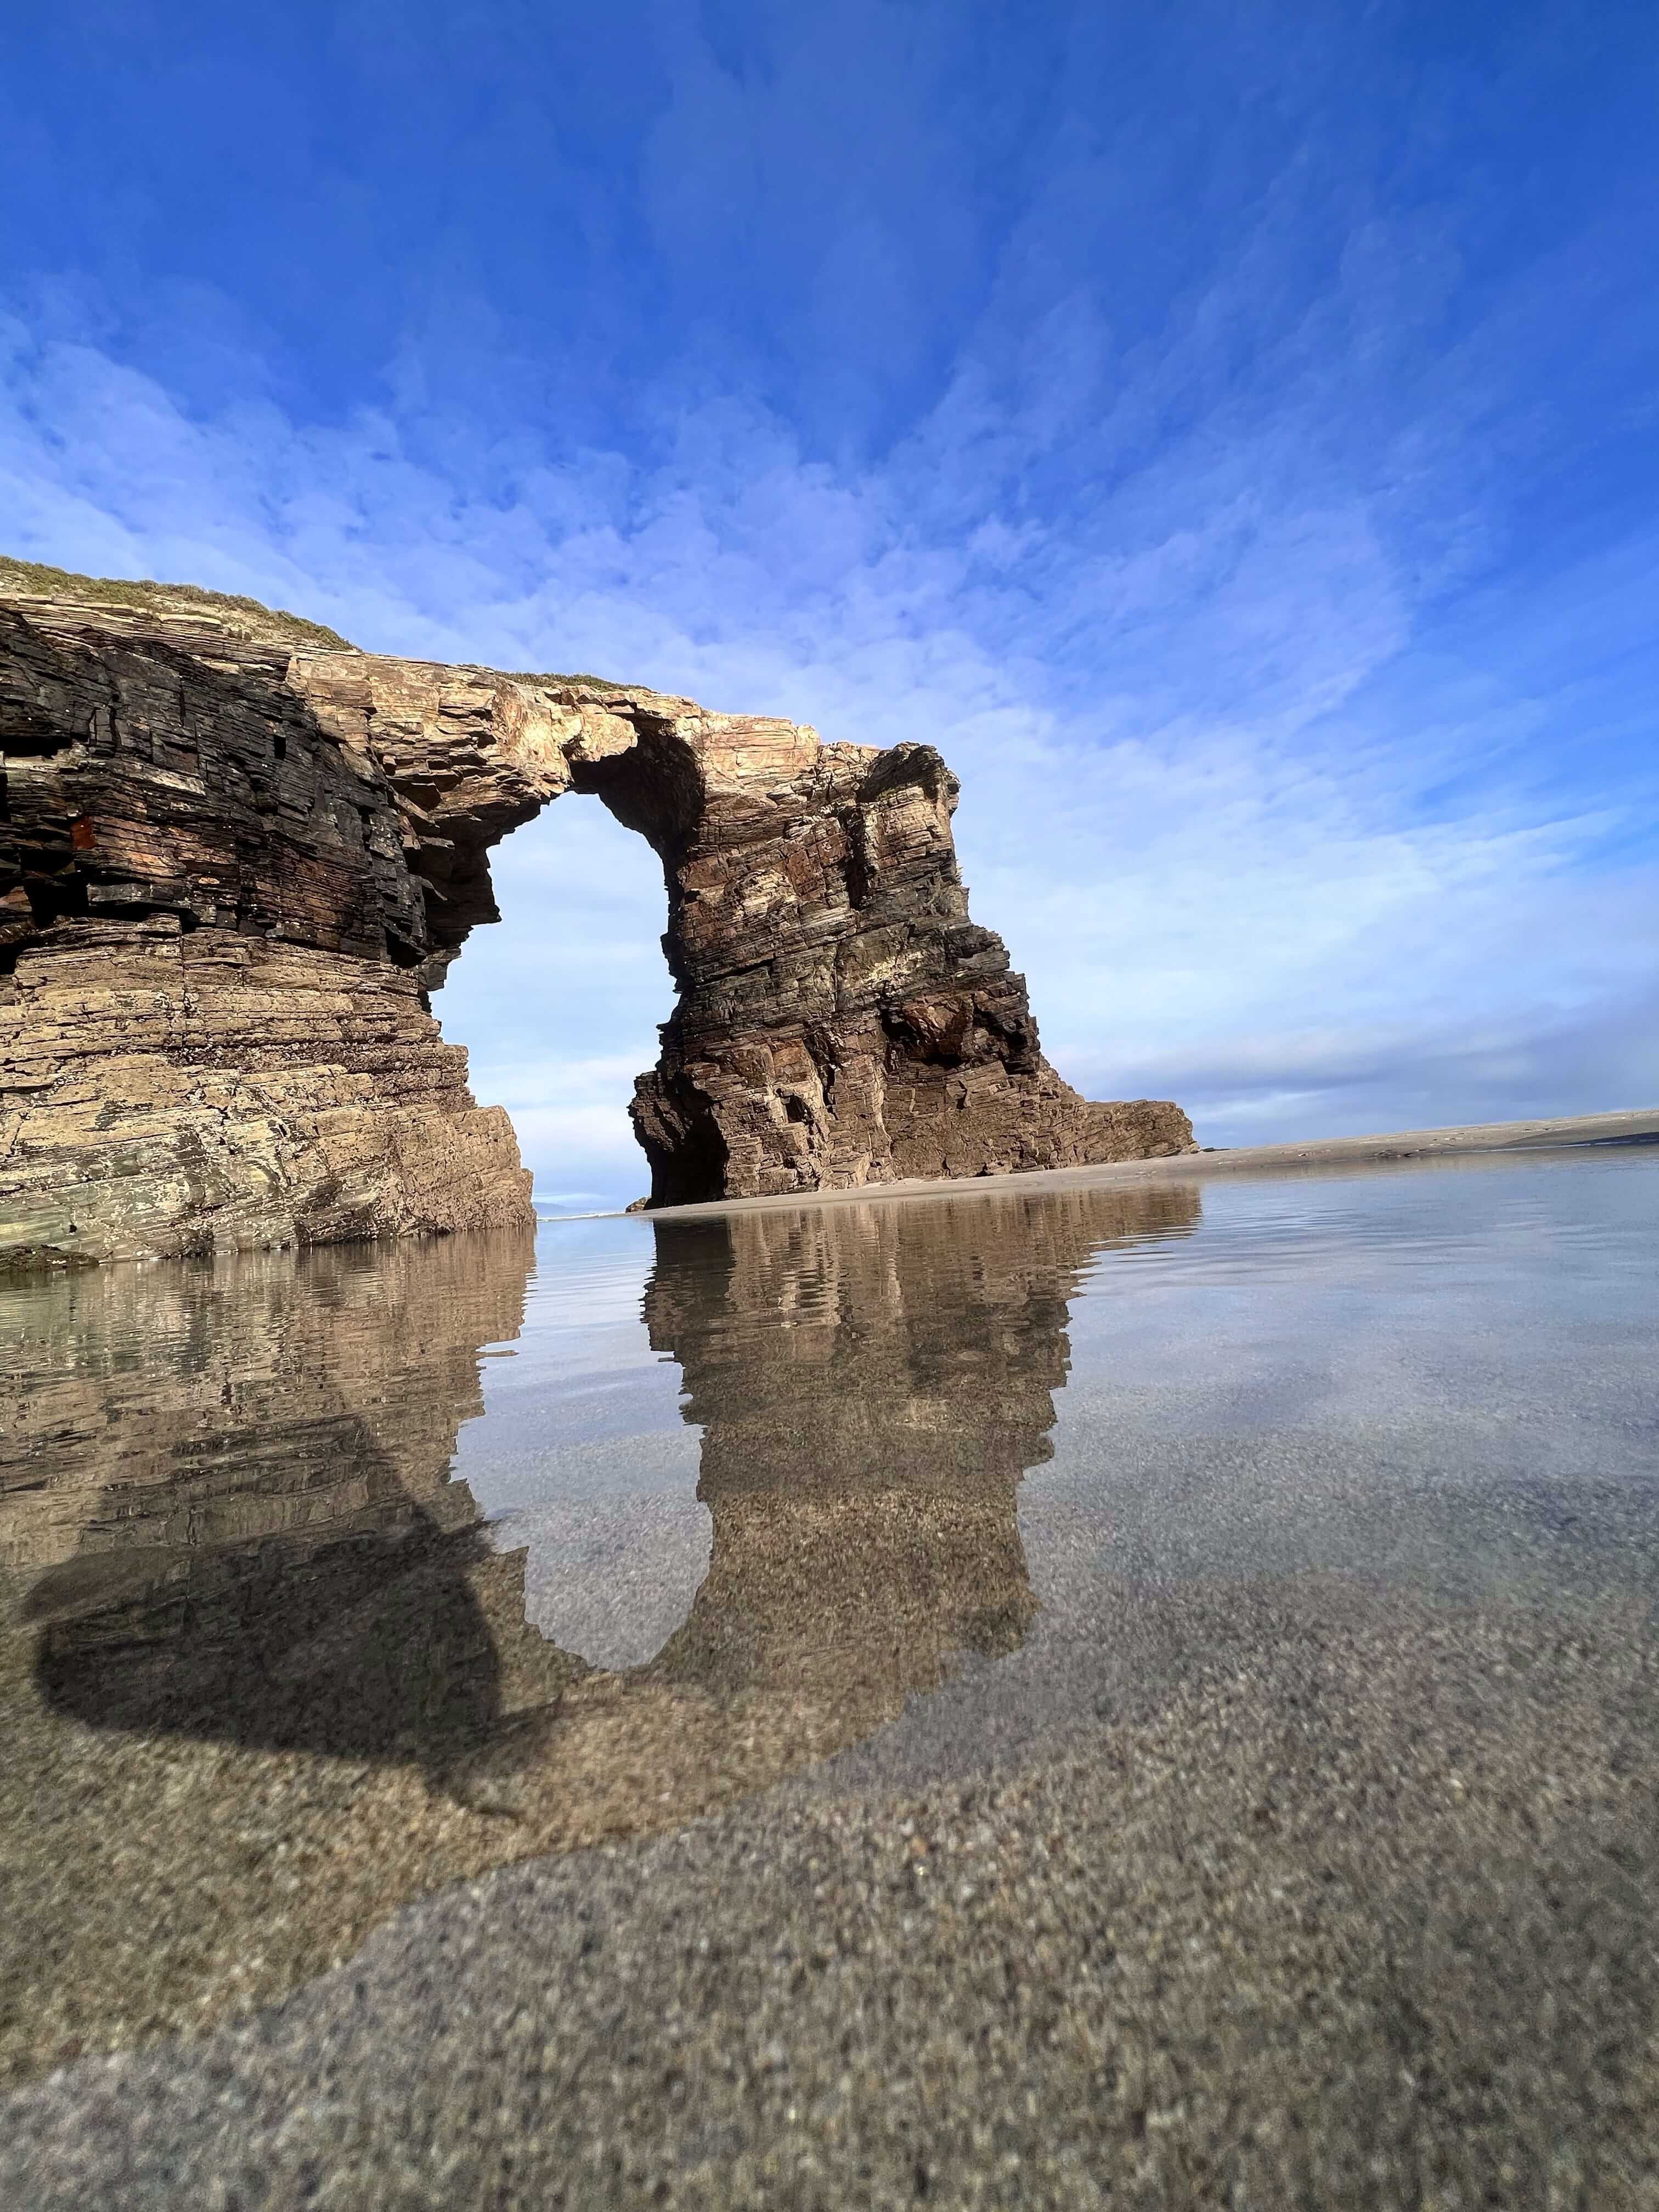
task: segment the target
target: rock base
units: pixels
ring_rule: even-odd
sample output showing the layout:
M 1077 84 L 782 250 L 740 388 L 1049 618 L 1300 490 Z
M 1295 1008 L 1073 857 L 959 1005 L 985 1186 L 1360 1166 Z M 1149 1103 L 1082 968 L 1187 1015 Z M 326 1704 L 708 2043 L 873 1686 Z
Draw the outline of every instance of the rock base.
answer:
M 383 964 L 205 929 L 185 933 L 173 916 L 60 927 L 20 957 L 0 1018 L 7 1109 L 0 1176 L 0 1262 L 71 1263 L 534 1223 L 529 1183 L 506 1112 L 476 1106 L 465 1085 L 466 1054 L 444 1043 L 411 976 Z

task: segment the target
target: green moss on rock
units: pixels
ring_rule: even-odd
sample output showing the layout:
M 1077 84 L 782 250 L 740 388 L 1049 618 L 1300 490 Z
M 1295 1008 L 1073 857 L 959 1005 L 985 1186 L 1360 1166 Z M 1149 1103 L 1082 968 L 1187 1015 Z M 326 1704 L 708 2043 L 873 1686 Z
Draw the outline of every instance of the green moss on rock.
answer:
M 353 649 L 349 641 L 328 627 L 280 609 L 272 610 L 247 595 L 216 592 L 193 585 L 89 576 L 0 554 L 0 594 L 27 594 L 122 606 L 166 614 L 208 610 L 225 621 L 228 627 L 251 637 L 337 649 Z

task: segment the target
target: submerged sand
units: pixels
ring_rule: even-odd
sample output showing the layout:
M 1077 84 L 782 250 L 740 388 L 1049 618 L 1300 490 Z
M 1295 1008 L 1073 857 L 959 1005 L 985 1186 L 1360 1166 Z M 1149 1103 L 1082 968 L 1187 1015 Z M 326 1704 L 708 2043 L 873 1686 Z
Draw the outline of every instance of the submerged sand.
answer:
M 1115 1595 L 1109 1651 L 1075 1620 L 1028 1674 L 1011 1744 L 964 1710 L 932 1720 L 926 1787 L 899 1781 L 906 1747 L 890 1741 L 672 1838 L 533 1863 L 417 1903 L 295 2000 L 191 2048 L 73 2066 L 0 2107 L 0 2164 L 17 2205 L 298 2207 L 997 2205 L 1651 2207 L 1659 2191 L 1659 1995 L 1651 1934 L 1659 1876 L 1653 1644 L 1624 1612 L 1568 1625 L 1535 1607 L 1452 1608 L 1314 1577 Z

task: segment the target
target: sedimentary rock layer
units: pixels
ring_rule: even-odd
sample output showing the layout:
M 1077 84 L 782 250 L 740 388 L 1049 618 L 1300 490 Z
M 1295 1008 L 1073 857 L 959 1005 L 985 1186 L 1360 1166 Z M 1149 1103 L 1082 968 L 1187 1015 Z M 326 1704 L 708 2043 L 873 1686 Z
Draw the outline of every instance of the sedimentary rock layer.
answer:
M 1024 989 L 998 938 L 970 921 L 951 836 L 957 785 L 932 747 L 823 744 L 812 729 L 585 678 L 526 678 L 357 653 L 294 619 L 193 595 L 112 605 L 72 579 L 47 592 L 0 572 L 0 1255 L 100 1258 L 508 1224 L 530 1218 L 529 1186 L 505 1115 L 474 1104 L 461 1051 L 442 1042 L 428 1000 L 473 925 L 495 919 L 488 849 L 566 790 L 592 793 L 650 842 L 664 864 L 669 914 L 664 947 L 678 994 L 657 1068 L 639 1079 L 633 1113 L 659 1204 L 1134 1158 L 1191 1148 L 1187 1118 L 1165 1102 L 1101 1106 L 1079 1098 L 1043 1060 Z

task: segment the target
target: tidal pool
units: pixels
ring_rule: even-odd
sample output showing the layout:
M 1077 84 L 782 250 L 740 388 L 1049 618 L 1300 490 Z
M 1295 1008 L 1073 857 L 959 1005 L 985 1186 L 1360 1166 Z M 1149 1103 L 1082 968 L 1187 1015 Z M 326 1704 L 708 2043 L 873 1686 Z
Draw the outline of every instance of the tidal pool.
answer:
M 342 1963 L 400 1905 L 507 1862 L 668 1831 L 783 1784 L 873 1797 L 1124 1747 L 1200 1683 L 1243 1680 L 1243 1617 L 1363 1623 L 1310 1690 L 1310 1759 L 1420 1754 L 1426 1705 L 1385 1674 L 1400 1652 L 1452 1699 L 1432 1756 L 1468 1850 L 1558 1851 L 1575 1818 L 1625 1822 L 1659 1770 L 1653 1693 L 1659 1560 L 1659 1157 L 1637 1146 L 1289 1176 L 1100 1183 L 738 1212 L 714 1219 L 544 1224 L 539 1233 L 82 1271 L 11 1283 L 0 1295 L 9 1392 L 0 1461 L 0 2078 L 210 2030 Z M 1503 1823 L 1467 1796 L 1494 1729 L 1514 1761 Z M 1281 1745 L 1241 1818 L 1269 1831 L 1298 1785 Z M 1627 1794 L 1593 1807 L 1569 1765 L 1593 1755 Z

